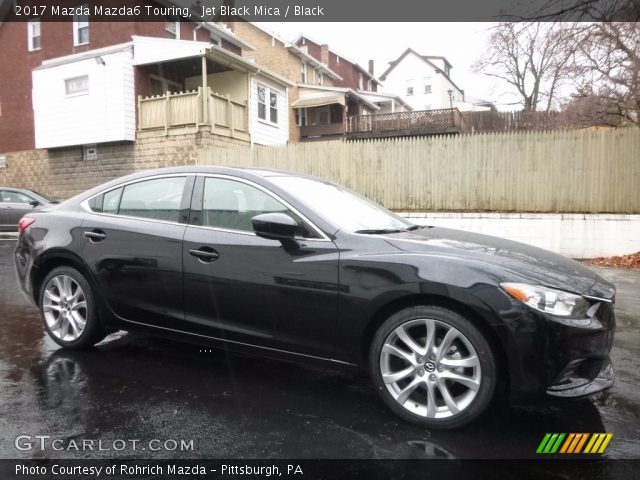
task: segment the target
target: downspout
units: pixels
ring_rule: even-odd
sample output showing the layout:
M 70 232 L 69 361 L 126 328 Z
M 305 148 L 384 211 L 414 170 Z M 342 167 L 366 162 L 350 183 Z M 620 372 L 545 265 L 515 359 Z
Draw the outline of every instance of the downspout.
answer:
M 197 30 L 198 30 L 203 27 L 203 23 L 199 23 L 193 30 L 193 41 L 197 41 Z
M 250 147 L 252 148 L 254 147 L 254 143 L 252 117 L 252 104 L 253 80 L 256 74 L 252 74 L 247 72 L 248 81 L 247 90 L 247 113 L 248 131 L 250 139 Z
M 207 59 L 207 54 L 205 49 L 205 52 L 202 56 L 202 67 L 201 65 L 202 73 L 202 92 L 203 124 L 209 124 L 209 112 L 208 105 L 209 101 L 208 84 Z

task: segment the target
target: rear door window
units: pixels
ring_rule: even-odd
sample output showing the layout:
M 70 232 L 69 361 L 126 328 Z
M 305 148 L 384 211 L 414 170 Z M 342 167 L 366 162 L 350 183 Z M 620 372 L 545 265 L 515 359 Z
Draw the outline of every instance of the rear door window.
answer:
M 124 186 L 119 204 L 118 214 L 133 217 L 146 218 L 165 221 L 175 222 L 179 221 L 181 207 L 186 177 L 163 177 L 134 183 Z M 105 194 L 103 211 L 107 204 L 107 199 Z

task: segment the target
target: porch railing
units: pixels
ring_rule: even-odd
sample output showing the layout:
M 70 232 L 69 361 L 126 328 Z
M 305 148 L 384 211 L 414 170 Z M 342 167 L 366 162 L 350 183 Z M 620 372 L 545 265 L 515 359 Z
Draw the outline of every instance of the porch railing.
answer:
M 460 133 L 466 130 L 463 116 L 456 107 L 451 109 L 444 109 L 365 115 L 350 116 L 347 121 L 347 136 L 366 138 L 400 136 Z
M 345 131 L 345 126 L 343 122 L 338 123 L 323 124 L 313 125 L 300 126 L 300 134 L 302 138 L 315 137 L 328 136 L 339 135 L 343 135 Z
M 233 100 L 229 97 L 214 93 L 208 88 L 206 94 L 201 87 L 194 91 L 175 93 L 168 92 L 164 95 L 143 98 L 138 96 L 138 132 L 159 135 L 167 135 L 188 133 L 208 128 L 213 133 L 249 141 L 248 110 L 246 103 Z

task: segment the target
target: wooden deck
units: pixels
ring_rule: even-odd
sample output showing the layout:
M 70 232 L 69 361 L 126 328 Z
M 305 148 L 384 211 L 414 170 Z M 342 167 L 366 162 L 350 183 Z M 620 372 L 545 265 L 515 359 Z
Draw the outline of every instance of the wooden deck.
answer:
M 249 132 L 248 107 L 245 102 L 234 101 L 228 96 L 223 96 L 212 92 L 209 87 L 206 92 L 201 87 L 191 92 L 169 93 L 163 95 L 144 98 L 138 96 L 138 138 L 153 136 L 164 136 L 198 132 L 204 128 L 215 134 L 246 141 L 250 141 Z
M 419 136 L 463 133 L 465 129 L 465 124 L 463 116 L 457 108 L 449 109 L 430 110 L 354 116 L 348 118 L 346 134 L 348 138 L 357 139 L 394 137 Z

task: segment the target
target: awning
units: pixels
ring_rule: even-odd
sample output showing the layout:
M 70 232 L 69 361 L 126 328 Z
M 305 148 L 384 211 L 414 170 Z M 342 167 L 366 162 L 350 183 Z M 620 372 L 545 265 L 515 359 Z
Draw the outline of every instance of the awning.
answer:
M 299 98 L 291 104 L 291 108 L 300 108 L 317 107 L 326 105 L 337 104 L 345 106 L 346 102 L 344 92 L 327 91 L 303 89 L 299 89 Z

